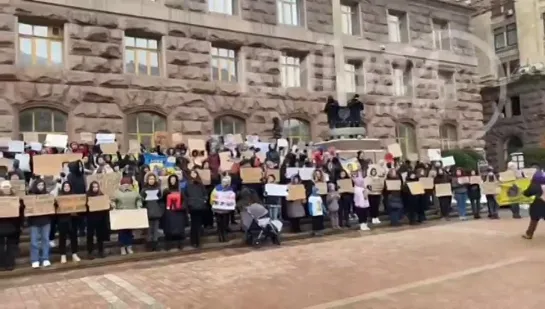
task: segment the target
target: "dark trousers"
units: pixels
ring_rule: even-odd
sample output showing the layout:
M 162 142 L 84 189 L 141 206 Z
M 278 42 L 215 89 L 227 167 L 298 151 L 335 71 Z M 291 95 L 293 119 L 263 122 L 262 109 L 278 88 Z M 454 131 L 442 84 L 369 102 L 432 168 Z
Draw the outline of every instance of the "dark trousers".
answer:
M 513 217 L 514 218 L 521 218 L 520 211 L 520 205 L 518 204 L 513 204 L 510 206 Z
M 488 216 L 490 218 L 498 218 L 498 205 L 494 195 L 486 195 L 487 200 Z
M 216 216 L 217 231 L 218 235 L 219 242 L 226 242 L 227 240 L 227 230 L 229 225 L 230 213 L 223 213 L 221 214 L 217 213 Z
M 99 254 L 104 254 L 104 243 L 107 238 L 107 234 L 109 234 L 109 229 L 107 225 L 107 214 L 103 216 L 93 214 L 92 217 L 87 217 L 86 241 L 87 251 L 90 255 L 94 251 L 95 245 L 95 237 L 97 249 Z
M 57 218 L 53 218 L 51 221 L 51 225 L 50 229 L 49 240 L 51 241 L 55 240 L 55 238 L 57 230 Z
M 168 250 L 176 248 L 181 249 L 183 248 L 183 237 L 180 235 L 174 235 L 166 234 L 165 237 L 165 249 Z
M 323 231 L 324 229 L 324 217 L 323 215 L 321 216 L 312 216 L 312 231 L 315 232 Z
M 409 224 L 415 224 L 417 221 L 417 208 L 418 210 L 420 204 L 418 199 L 409 199 L 411 200 L 404 202 L 404 207 L 405 213 L 409 221 Z
M 452 197 L 448 196 L 443 196 L 445 197 L 438 197 L 439 202 L 440 210 L 441 217 L 446 218 L 448 218 L 450 213 L 451 207 L 451 202 Z
M 15 266 L 15 261 L 18 248 L 17 243 L 17 233 L 5 236 L 0 236 L 0 267 L 4 269 L 13 269 Z
M 300 223 L 300 218 L 292 218 L 290 219 L 291 229 L 293 233 L 297 233 L 301 232 Z
M 190 224 L 190 243 L 195 247 L 200 247 L 201 243 L 201 230 L 203 219 L 206 214 L 206 211 L 192 211 L 191 213 Z
M 358 221 L 361 225 L 363 223 L 367 223 L 369 212 L 369 208 L 366 208 L 354 207 L 355 212 L 358 218 Z
M 59 239 L 59 252 L 62 256 L 67 254 L 66 246 L 66 242 L 69 237 L 70 239 L 70 245 L 72 254 L 78 253 L 79 248 L 78 245 L 78 219 L 74 218 L 67 219 L 58 221 Z
M 401 225 L 401 222 L 400 222 L 403 215 L 403 212 L 401 208 L 390 208 L 388 213 L 390 220 L 390 225 L 394 226 L 398 226 Z
M 369 195 L 368 197 L 370 205 L 369 210 L 371 219 L 372 218 L 378 218 L 379 214 L 379 208 L 381 200 L 381 195 Z
M 340 226 L 349 226 L 349 217 L 351 205 L 350 201 L 347 199 L 341 199 L 339 202 L 339 218 Z
M 480 218 L 480 211 L 481 207 L 480 202 L 480 198 L 470 198 L 471 208 L 472 206 L 472 211 L 474 218 Z

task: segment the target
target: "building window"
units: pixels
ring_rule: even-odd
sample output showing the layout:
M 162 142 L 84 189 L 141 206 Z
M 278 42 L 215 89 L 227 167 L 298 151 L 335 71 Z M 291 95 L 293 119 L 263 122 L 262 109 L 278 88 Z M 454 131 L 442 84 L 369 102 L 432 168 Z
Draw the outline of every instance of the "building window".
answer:
M 246 133 L 245 120 L 240 118 L 231 116 L 224 116 L 214 120 L 214 134 L 222 136 L 229 134 L 240 134 L 244 137 Z
M 418 154 L 417 148 L 415 127 L 411 124 L 407 123 L 399 123 L 396 127 L 396 140 L 399 145 L 404 155 L 407 156 L 407 154 Z
M 31 65 L 42 66 L 58 67 L 62 66 L 63 60 L 63 31 L 62 27 L 56 27 L 36 25 L 22 23 L 18 23 L 19 43 L 19 57 L 18 61 L 20 65 L 27 66 L 33 66 Z
M 449 71 L 439 71 L 440 87 L 440 94 L 441 98 L 448 100 L 455 100 L 456 98 L 456 90 L 454 78 L 454 73 Z
M 505 39 L 505 35 L 502 28 L 496 28 L 494 31 L 494 42 L 495 48 L 496 50 L 504 48 L 506 45 Z
M 208 6 L 209 12 L 220 13 L 222 14 L 233 15 L 233 0 L 208 0 Z
M 395 67 L 393 69 L 393 79 L 394 95 L 399 96 L 412 96 L 412 66 L 408 64 L 405 68 Z
M 507 25 L 506 30 L 507 44 L 508 46 L 512 46 L 517 45 L 518 40 L 517 35 L 517 31 L 516 24 L 514 23 Z
M 160 75 L 159 64 L 159 41 L 155 39 L 138 38 L 127 36 L 125 38 L 125 67 L 126 73 L 131 73 L 139 75 L 145 75 L 158 76 Z
M 281 71 L 281 77 L 282 87 L 286 88 L 295 87 L 301 87 L 301 59 L 297 57 L 293 57 L 285 55 L 282 55 L 280 59 Z
M 456 148 L 458 138 L 457 133 L 457 127 L 451 124 L 443 124 L 440 128 L 441 149 L 446 150 L 452 149 Z
M 215 47 L 212 47 L 211 51 L 212 61 L 211 65 L 212 71 L 212 80 L 216 81 L 233 82 L 237 82 L 237 71 L 236 54 L 235 50 L 228 49 Z
M 358 15 L 359 5 L 350 3 L 345 3 L 341 0 L 341 11 L 342 31 L 344 34 L 351 35 L 359 35 L 360 31 L 359 20 L 359 13 Z
M 517 153 L 525 146 L 520 138 L 516 136 L 512 136 L 507 140 L 506 141 L 504 145 L 504 156 L 507 160 L 513 153 Z
M 408 18 L 406 13 L 398 11 L 388 10 L 388 18 L 387 16 L 389 38 L 390 42 L 399 42 L 408 43 L 409 33 L 408 23 L 407 22 Z
M 280 24 L 298 26 L 300 23 L 299 19 L 299 15 L 298 0 L 277 0 L 277 7 L 278 23 Z
M 310 125 L 308 122 L 293 118 L 284 121 L 283 125 L 284 131 L 284 136 L 287 138 L 291 145 L 295 145 L 301 142 L 308 142 L 311 140 Z
M 511 115 L 514 116 L 521 116 L 522 112 L 520 98 L 520 96 L 512 96 L 511 98 L 510 96 L 511 110 Z
M 451 48 L 450 33 L 449 26 L 448 22 L 443 20 L 433 19 L 432 22 L 433 41 L 435 49 L 444 50 L 450 50 Z
M 509 71 L 510 75 L 513 75 L 520 67 L 520 63 L 519 59 L 514 60 L 510 61 L 509 62 Z
M 22 141 L 22 133 L 38 133 L 39 142 L 45 143 L 46 135 L 54 133 L 57 134 L 61 133 L 66 134 L 67 115 L 64 113 L 56 110 L 44 108 L 35 108 L 22 111 L 19 115 L 19 127 Z
M 130 140 L 138 140 L 139 143 L 144 145 L 147 149 L 154 147 L 154 140 L 153 136 L 155 132 L 167 131 L 166 124 L 166 119 L 159 115 L 151 113 L 144 112 L 142 113 L 130 114 L 127 119 L 128 127 L 128 135 Z
M 351 93 L 355 93 L 357 88 L 357 77 L 356 64 L 346 63 L 344 65 L 345 72 L 345 76 L 346 92 Z

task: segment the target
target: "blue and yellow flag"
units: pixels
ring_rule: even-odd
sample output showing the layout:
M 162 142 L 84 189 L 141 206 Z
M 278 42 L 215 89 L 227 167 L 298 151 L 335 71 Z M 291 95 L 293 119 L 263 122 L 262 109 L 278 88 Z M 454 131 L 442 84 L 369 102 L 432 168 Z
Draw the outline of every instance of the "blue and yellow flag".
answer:
M 529 197 L 524 196 L 523 193 L 531 184 L 531 179 L 522 178 L 516 180 L 500 183 L 500 188 L 501 190 L 499 194 L 496 198 L 497 202 L 500 206 L 504 206 L 514 204 L 529 204 L 533 202 L 534 198 L 533 196 Z

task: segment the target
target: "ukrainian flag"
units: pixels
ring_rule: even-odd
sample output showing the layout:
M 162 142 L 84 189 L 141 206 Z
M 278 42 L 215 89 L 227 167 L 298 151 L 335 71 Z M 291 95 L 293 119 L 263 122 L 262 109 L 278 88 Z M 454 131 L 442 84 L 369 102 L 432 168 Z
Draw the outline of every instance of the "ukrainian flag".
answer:
M 527 197 L 523 195 L 523 192 L 529 187 L 531 183 L 531 179 L 522 178 L 516 180 L 504 182 L 500 183 L 500 188 L 501 190 L 498 196 L 496 197 L 498 205 L 503 206 L 514 204 L 528 204 L 533 203 L 534 197 Z

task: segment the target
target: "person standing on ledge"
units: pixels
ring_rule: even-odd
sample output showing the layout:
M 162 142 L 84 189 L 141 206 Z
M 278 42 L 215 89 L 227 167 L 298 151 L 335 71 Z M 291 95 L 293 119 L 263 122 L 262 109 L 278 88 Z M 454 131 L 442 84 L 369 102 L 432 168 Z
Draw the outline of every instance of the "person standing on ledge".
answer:
M 329 127 L 331 129 L 335 128 L 337 123 L 337 116 L 339 108 L 339 104 L 338 103 L 332 96 L 328 96 L 326 104 L 324 109 L 324 113 L 326 113 Z
M 347 106 L 348 106 L 350 112 L 350 116 L 349 120 L 350 124 L 350 127 L 360 127 L 361 125 L 361 113 L 364 109 L 364 105 L 363 104 L 359 99 L 359 94 L 355 94 L 352 99 L 348 102 Z

